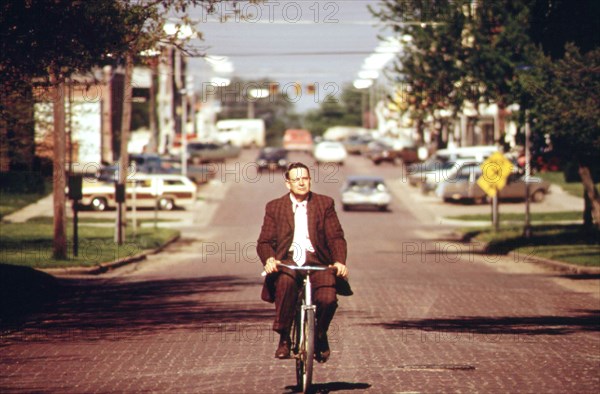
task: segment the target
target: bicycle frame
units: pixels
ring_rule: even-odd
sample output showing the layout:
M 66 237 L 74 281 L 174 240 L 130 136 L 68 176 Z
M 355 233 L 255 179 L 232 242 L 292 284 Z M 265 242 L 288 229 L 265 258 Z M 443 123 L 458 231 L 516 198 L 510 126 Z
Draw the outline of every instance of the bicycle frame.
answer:
M 312 374 L 314 359 L 316 322 L 315 323 L 316 307 L 312 302 L 312 284 L 310 278 L 311 272 L 332 269 L 331 267 L 317 266 L 299 266 L 280 264 L 292 270 L 304 271 L 303 285 L 300 289 L 301 296 L 298 301 L 298 309 L 296 318 L 295 328 L 292 336 L 294 357 L 296 360 L 296 370 L 297 386 L 304 392 L 308 391 L 312 383 Z
M 312 302 L 312 284 L 310 280 L 310 274 L 315 271 L 336 270 L 334 266 L 302 266 L 283 264 L 278 264 L 278 266 L 286 267 L 292 270 L 300 271 L 304 271 L 303 286 L 298 290 L 303 297 L 299 297 L 297 312 L 292 331 L 292 351 L 296 360 L 296 371 L 297 385 L 304 394 L 308 391 L 312 383 L 312 373 L 314 358 L 315 342 L 316 320 L 316 306 Z M 263 271 L 263 277 L 267 274 Z

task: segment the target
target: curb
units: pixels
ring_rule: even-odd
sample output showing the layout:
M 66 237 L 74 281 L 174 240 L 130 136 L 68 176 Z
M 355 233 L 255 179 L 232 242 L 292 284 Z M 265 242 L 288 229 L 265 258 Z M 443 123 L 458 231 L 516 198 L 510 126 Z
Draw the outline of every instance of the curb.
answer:
M 522 261 L 526 262 L 531 263 L 553 269 L 553 270 L 566 273 L 580 275 L 600 275 L 600 267 L 591 267 L 581 266 L 553 260 L 548 259 L 540 257 L 527 257 Z M 514 257 L 512 258 L 518 258 L 518 253 L 513 251 L 507 254 Z
M 505 255 L 512 257 L 516 261 L 521 261 L 545 267 L 560 272 L 579 275 L 600 275 L 600 267 L 592 267 L 577 265 L 565 262 L 553 260 L 536 256 L 524 256 L 515 251 L 510 251 Z M 452 224 L 458 224 L 461 222 L 467 225 L 470 223 L 478 223 L 475 225 L 471 224 L 471 226 L 476 227 L 483 225 L 483 222 L 474 222 L 454 220 Z M 467 244 L 472 244 L 472 242 L 463 240 L 460 231 L 453 232 L 457 237 L 459 242 Z M 480 250 L 483 253 L 492 255 L 491 253 L 487 253 L 486 251 L 488 244 L 479 242 Z M 562 222 L 552 222 L 555 223 L 564 223 Z M 486 225 L 490 225 L 487 221 Z M 574 223 L 578 224 L 579 222 Z
M 487 253 L 486 251 L 488 243 L 477 242 L 478 250 L 487 255 L 508 256 L 513 258 L 513 261 L 516 261 L 534 264 L 540 266 L 564 273 L 580 275 L 600 275 L 600 267 L 590 267 L 577 265 L 559 261 L 539 257 L 524 255 L 516 251 L 509 251 L 506 255 L 500 254 Z M 465 244 L 473 244 L 471 241 L 463 241 L 459 238 L 458 242 L 461 242 Z
M 37 269 L 43 272 L 53 275 L 99 275 L 120 267 L 136 262 L 142 261 L 146 259 L 148 255 L 153 255 L 159 253 L 168 246 L 178 241 L 182 235 L 178 234 L 169 239 L 162 245 L 154 249 L 148 250 L 135 255 L 108 262 L 100 263 L 98 265 L 91 267 L 74 267 Z

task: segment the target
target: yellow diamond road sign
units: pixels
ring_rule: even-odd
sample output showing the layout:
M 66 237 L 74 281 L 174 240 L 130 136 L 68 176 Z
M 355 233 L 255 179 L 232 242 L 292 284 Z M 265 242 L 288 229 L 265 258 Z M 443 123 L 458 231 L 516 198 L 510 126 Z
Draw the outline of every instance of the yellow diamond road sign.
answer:
M 488 158 L 480 167 L 482 171 L 482 175 L 478 178 L 477 183 L 478 185 L 488 196 L 493 197 L 506 185 L 506 180 L 511 173 L 513 167 L 512 163 L 499 152 L 496 152 Z

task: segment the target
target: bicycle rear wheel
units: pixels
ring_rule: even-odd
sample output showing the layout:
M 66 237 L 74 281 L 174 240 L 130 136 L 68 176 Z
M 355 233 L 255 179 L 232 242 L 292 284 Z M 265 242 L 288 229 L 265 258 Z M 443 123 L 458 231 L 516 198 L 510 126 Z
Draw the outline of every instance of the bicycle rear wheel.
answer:
M 301 335 L 298 351 L 298 357 L 296 360 L 296 369 L 297 385 L 302 392 L 306 393 L 312 384 L 312 378 L 314 358 L 314 349 L 315 317 L 315 313 L 314 309 L 307 309 L 304 314 L 304 320 L 298 328 L 298 335 Z

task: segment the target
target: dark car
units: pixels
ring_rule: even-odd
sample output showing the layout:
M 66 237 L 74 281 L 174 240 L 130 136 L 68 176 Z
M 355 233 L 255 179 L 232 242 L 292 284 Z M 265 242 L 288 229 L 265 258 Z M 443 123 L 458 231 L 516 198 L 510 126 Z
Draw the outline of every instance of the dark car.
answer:
M 389 145 L 382 141 L 374 141 L 368 144 L 367 149 L 366 155 L 374 164 L 378 165 L 384 162 L 389 162 L 395 164 L 399 163 L 401 159 L 399 152 L 395 150 L 391 145 Z
M 227 144 L 198 142 L 189 142 L 187 145 L 188 159 L 192 161 L 195 164 L 211 162 L 223 162 L 227 159 L 239 157 L 241 151 L 240 147 L 231 144 Z
M 288 163 L 288 154 L 287 150 L 283 148 L 271 147 L 267 147 L 260 150 L 258 158 L 256 159 L 256 163 L 258 167 L 258 171 L 271 170 L 276 170 L 278 169 L 283 170 L 287 167 Z

